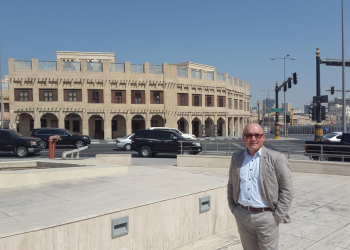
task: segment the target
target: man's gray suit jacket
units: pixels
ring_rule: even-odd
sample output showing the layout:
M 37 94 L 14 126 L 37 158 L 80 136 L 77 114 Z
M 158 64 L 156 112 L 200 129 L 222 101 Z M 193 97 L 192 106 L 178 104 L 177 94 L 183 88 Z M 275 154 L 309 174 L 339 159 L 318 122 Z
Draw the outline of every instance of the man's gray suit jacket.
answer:
M 290 166 L 286 158 L 282 153 L 262 147 L 262 151 L 260 165 L 260 186 L 261 188 L 260 193 L 274 213 L 273 214 L 277 222 L 282 223 L 282 222 L 286 223 L 290 222 L 290 218 L 288 212 L 292 202 L 293 196 L 293 187 Z M 237 205 L 240 191 L 240 171 L 244 158 L 244 150 L 241 150 L 234 153 L 231 160 L 229 175 L 229 179 L 227 187 L 228 204 L 232 212 Z

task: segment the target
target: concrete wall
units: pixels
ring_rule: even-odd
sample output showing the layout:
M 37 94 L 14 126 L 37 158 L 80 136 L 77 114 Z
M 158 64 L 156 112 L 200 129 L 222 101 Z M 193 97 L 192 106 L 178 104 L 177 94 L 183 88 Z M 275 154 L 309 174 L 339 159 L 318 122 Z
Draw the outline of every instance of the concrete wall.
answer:
M 319 161 L 289 160 L 292 172 L 315 173 L 319 174 L 340 175 L 350 176 L 350 163 L 337 162 Z M 177 155 L 177 167 L 198 167 L 225 168 L 229 169 L 231 158 L 231 156 L 189 156 Z
M 192 194 L 141 206 L 97 217 L 62 225 L 3 238 L 0 239 L 0 250 L 7 250 L 11 249 L 22 250 L 54 250 L 58 249 L 71 250 L 75 250 L 79 249 L 86 250 L 98 249 L 105 250 L 114 250 L 121 249 L 126 250 L 169 249 L 173 249 L 190 243 L 236 226 L 235 220 L 228 207 L 227 202 L 226 186 L 219 188 Z M 127 235 L 112 239 L 111 234 L 111 220 L 129 215 L 129 232 Z M 210 195 L 211 199 L 211 210 L 201 213 L 199 211 L 199 198 L 204 197 Z

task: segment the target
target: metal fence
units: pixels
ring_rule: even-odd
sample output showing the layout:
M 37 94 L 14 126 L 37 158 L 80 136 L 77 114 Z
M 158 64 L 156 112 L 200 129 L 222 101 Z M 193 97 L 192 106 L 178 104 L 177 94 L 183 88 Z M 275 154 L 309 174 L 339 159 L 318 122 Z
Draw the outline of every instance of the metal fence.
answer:
M 151 74 L 163 74 L 163 66 L 161 65 L 150 65 L 149 68 L 150 66 L 149 70 Z
M 130 67 L 132 73 L 144 73 L 144 64 L 131 64 Z
M 63 61 L 63 70 L 66 71 L 77 71 L 77 72 L 81 71 L 81 62 L 75 61 Z
M 57 62 L 55 61 L 39 61 L 38 64 L 38 70 L 41 71 L 57 71 Z
M 330 143 L 328 144 L 305 144 L 306 147 L 311 147 L 315 149 L 310 149 L 309 148 L 308 153 L 304 153 L 304 155 L 308 156 L 310 159 L 324 161 L 350 161 L 350 146 L 344 145 L 333 145 Z
M 14 70 L 17 71 L 31 71 L 32 69 L 32 61 L 23 61 L 15 60 L 14 63 Z
M 227 141 L 223 141 L 218 138 L 217 140 L 203 140 L 205 141 L 199 140 L 193 142 L 199 142 L 202 147 L 202 152 L 198 155 L 204 155 L 231 156 L 235 152 L 242 149 L 245 149 L 245 145 L 243 141 L 237 141 L 237 139 L 230 139 Z M 279 144 L 276 147 L 272 145 L 266 144 L 265 147 L 268 148 L 279 151 L 285 155 L 287 159 L 302 160 L 308 160 L 310 159 L 309 155 L 305 154 L 305 148 L 304 144 L 288 143 L 290 144 Z M 184 149 L 189 147 L 184 147 L 180 141 L 179 152 L 184 155 Z
M 103 70 L 103 66 L 102 62 L 87 62 L 87 71 L 92 72 L 102 72 Z

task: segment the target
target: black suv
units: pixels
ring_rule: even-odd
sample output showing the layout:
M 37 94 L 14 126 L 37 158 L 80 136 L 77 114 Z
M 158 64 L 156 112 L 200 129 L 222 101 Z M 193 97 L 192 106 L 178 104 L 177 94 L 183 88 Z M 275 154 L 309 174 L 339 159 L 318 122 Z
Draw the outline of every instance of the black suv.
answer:
M 131 149 L 137 152 L 144 157 L 154 156 L 158 153 L 181 153 L 186 155 L 193 154 L 197 154 L 203 151 L 200 143 L 192 140 L 183 138 L 181 135 L 173 131 L 165 130 L 138 130 L 135 134 L 131 145 Z
M 18 133 L 12 130 L 6 129 L 0 129 L 0 151 L 11 151 L 15 153 L 19 157 L 24 157 L 30 154 L 40 153 L 42 149 L 42 141 L 38 138 L 25 137 Z
M 48 143 L 49 137 L 54 135 L 58 135 L 60 136 L 62 140 L 57 141 L 55 145 L 69 145 L 74 146 L 78 148 L 82 147 L 86 145 L 91 144 L 91 139 L 89 136 L 83 135 L 74 134 L 70 131 L 65 129 L 57 128 L 39 128 L 37 129 L 33 129 L 31 136 L 32 137 L 36 137 L 41 139 L 42 141 L 43 148 L 47 148 L 48 147 Z

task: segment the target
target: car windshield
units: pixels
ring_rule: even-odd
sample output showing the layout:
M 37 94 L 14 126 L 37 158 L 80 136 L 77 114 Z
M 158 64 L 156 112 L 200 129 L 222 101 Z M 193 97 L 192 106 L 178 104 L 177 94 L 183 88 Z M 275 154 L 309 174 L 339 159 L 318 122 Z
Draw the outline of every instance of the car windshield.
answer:
M 124 137 L 123 138 L 123 139 L 127 139 L 129 137 L 133 135 L 134 134 L 130 134 Z
M 11 136 L 14 138 L 19 138 L 24 136 L 19 133 L 15 131 L 10 131 Z
M 69 130 L 65 129 L 65 133 L 66 132 L 70 134 L 73 135 L 74 133 Z
M 334 137 L 340 134 L 336 134 L 330 133 L 332 134 L 328 134 L 323 137 L 325 139 L 329 139 Z

